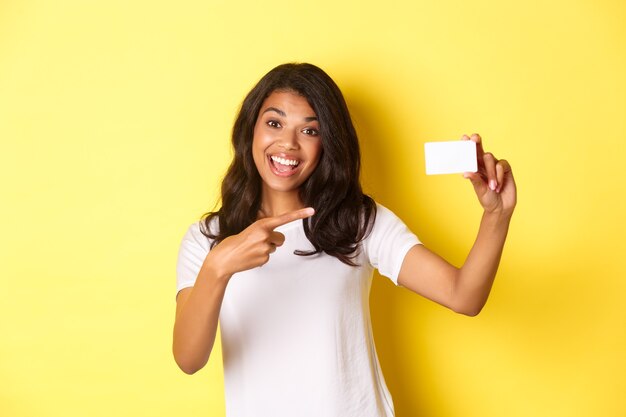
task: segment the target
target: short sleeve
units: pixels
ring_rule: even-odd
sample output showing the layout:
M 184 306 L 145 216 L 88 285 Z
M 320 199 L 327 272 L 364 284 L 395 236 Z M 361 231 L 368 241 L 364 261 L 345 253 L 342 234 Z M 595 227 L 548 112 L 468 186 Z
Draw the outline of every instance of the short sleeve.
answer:
M 176 270 L 176 294 L 184 288 L 193 286 L 206 257 L 210 249 L 210 243 L 206 236 L 203 235 L 200 230 L 200 220 L 190 226 L 183 237 L 179 249 Z
M 396 216 L 393 212 L 377 202 L 377 211 L 375 221 L 370 234 L 365 240 L 365 250 L 369 261 L 372 266 L 378 270 L 380 274 L 389 278 L 394 284 L 398 285 L 397 279 L 405 256 L 411 247 L 421 243 L 415 234 L 411 232 L 401 219 Z

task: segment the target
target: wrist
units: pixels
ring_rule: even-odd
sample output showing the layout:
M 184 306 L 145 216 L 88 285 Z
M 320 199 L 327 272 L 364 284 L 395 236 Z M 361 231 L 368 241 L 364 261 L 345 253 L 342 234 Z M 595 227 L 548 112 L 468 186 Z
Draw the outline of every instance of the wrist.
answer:
M 227 283 L 232 275 L 225 267 L 212 256 L 212 252 L 209 252 L 201 268 L 201 273 L 203 272 L 207 276 L 209 280 L 221 283 Z
M 488 217 L 505 219 L 507 218 L 511 218 L 515 207 L 511 207 L 505 208 L 501 203 L 497 203 L 493 205 L 482 205 L 483 215 Z
M 512 217 L 513 211 L 511 210 L 501 210 L 491 211 L 485 210 L 483 213 L 482 220 L 483 222 L 497 227 L 500 226 L 508 227 L 510 223 Z

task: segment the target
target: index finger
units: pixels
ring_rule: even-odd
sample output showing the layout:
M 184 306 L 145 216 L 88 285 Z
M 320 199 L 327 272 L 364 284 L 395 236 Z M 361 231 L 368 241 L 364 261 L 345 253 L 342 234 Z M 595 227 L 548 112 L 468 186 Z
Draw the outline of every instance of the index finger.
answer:
M 313 215 L 316 211 L 311 207 L 305 208 L 293 211 L 277 216 L 265 219 L 263 223 L 267 228 L 272 230 L 282 225 L 286 224 L 295 220 L 304 219 L 309 217 Z
M 479 161 L 481 161 L 484 154 L 484 151 L 482 143 L 482 139 L 479 134 L 475 133 L 470 136 L 469 138 L 467 135 L 463 135 L 462 139 L 460 140 L 470 140 L 476 143 L 477 157 Z

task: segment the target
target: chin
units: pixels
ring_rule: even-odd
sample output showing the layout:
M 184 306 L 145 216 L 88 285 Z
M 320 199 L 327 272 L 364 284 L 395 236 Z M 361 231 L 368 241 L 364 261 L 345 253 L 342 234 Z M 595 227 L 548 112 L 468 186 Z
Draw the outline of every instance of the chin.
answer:
M 265 187 L 269 190 L 279 192 L 291 192 L 299 190 L 301 184 L 289 184 L 270 182 L 265 182 Z

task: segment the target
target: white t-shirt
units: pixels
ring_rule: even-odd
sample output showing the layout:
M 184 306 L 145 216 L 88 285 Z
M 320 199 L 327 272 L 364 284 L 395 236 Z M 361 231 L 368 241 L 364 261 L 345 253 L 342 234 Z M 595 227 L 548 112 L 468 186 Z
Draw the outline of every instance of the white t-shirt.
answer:
M 351 267 L 324 253 L 311 256 L 294 255 L 293 251 L 314 249 L 305 235 L 301 219 L 274 229 L 285 235 L 285 242 L 272 255 L 265 265 L 233 275 L 227 287 L 220 313 L 220 323 L 225 381 L 226 413 L 228 417 L 388 417 L 394 415 L 392 399 L 384 380 L 375 350 L 370 318 L 369 296 L 374 268 L 397 284 L 397 278 L 405 255 L 419 240 L 396 215 L 382 205 L 377 204 L 377 215 L 371 234 L 364 240 L 357 261 L 360 267 Z M 209 249 L 210 241 L 201 233 L 198 221 L 190 226 L 182 240 L 177 261 L 177 291 L 193 285 Z

